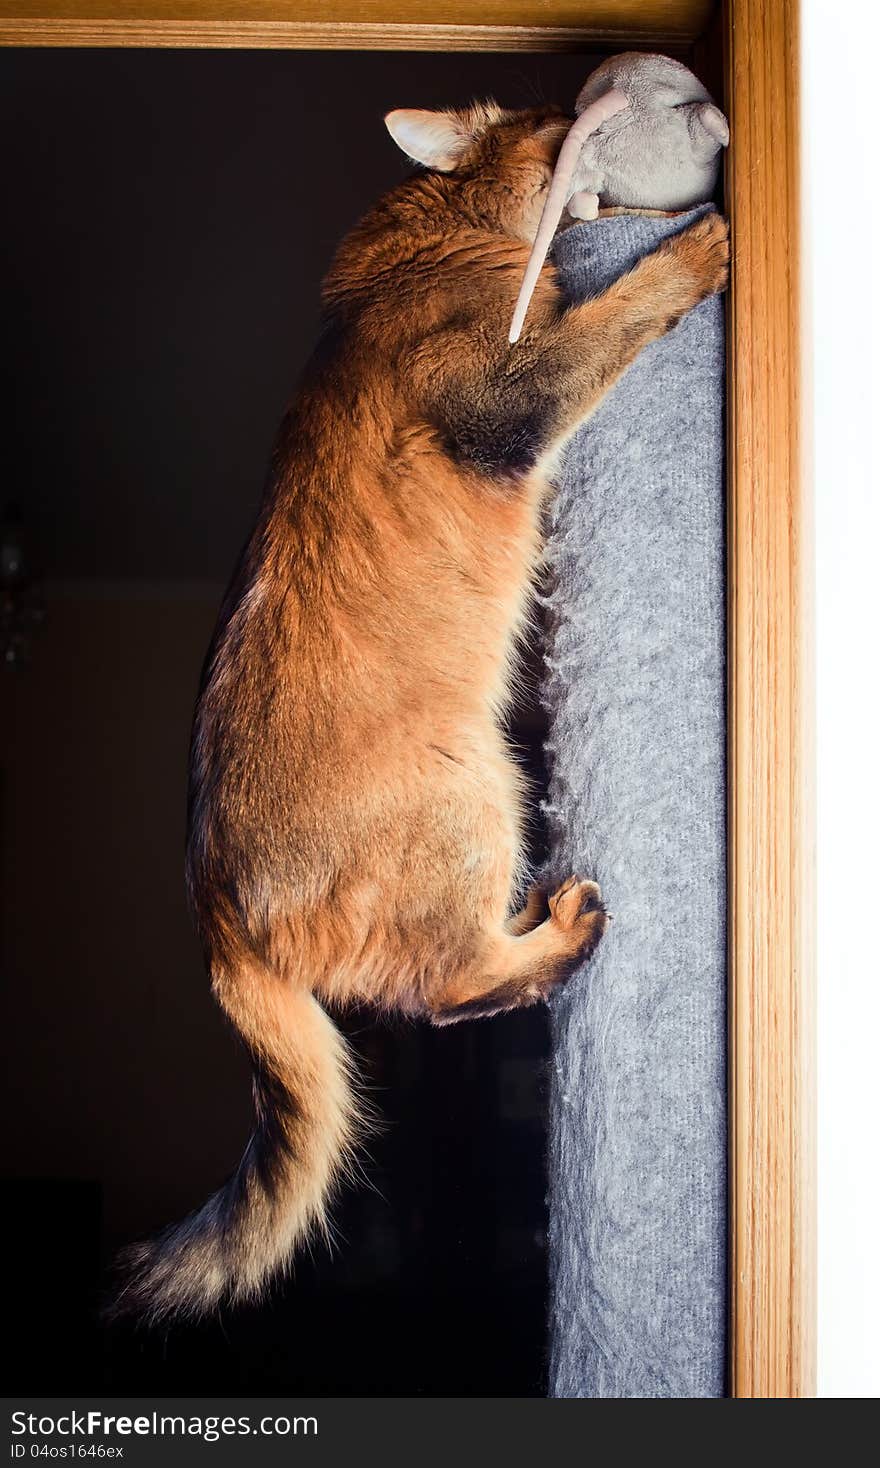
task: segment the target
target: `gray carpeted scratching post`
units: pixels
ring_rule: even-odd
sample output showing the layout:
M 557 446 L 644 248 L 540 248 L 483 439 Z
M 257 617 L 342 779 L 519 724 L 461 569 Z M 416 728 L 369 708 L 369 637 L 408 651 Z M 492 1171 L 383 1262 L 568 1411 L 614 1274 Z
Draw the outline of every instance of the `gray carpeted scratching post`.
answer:
M 559 1397 L 716 1397 L 724 1394 L 726 1297 L 724 488 L 723 483 L 723 303 L 714 297 L 641 355 L 568 449 L 550 519 L 547 664 L 543 697 L 550 716 L 550 875 L 581 873 L 597 877 L 614 919 L 594 960 L 574 976 L 554 1006 L 550 1183 L 551 1255 L 551 1395 Z M 571 229 L 558 242 L 554 256 L 563 287 L 575 301 L 598 292 L 705 209 L 672 218 L 617 215 Z

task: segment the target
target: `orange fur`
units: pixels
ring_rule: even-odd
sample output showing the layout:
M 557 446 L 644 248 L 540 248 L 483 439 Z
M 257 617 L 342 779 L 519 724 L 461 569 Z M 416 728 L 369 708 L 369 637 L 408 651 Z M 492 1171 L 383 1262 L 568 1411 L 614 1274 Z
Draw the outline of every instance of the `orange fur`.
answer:
M 253 1296 L 323 1215 L 326 1197 L 359 1125 L 341 1040 L 319 1006 L 361 1001 L 443 1023 L 544 998 L 600 940 L 606 919 L 596 884 L 572 880 L 548 901 L 534 893 L 522 915 L 509 917 L 521 879 L 522 782 L 498 726 L 510 693 L 511 659 L 541 548 L 540 517 L 554 458 L 566 440 L 640 349 L 726 279 L 726 229 L 711 216 L 669 242 L 596 301 L 565 309 L 551 268 L 544 268 L 522 338 L 510 348 L 506 329 L 566 123 L 550 110 L 510 114 L 488 107 L 455 116 L 466 143 L 453 171 L 420 173 L 386 196 L 342 244 L 325 283 L 327 332 L 281 430 L 262 513 L 225 605 L 206 667 L 193 736 L 188 882 L 217 999 L 250 1049 L 255 1067 L 259 1126 L 236 1178 L 191 1219 L 136 1252 L 123 1304 L 153 1315 L 208 1309 L 224 1297 Z

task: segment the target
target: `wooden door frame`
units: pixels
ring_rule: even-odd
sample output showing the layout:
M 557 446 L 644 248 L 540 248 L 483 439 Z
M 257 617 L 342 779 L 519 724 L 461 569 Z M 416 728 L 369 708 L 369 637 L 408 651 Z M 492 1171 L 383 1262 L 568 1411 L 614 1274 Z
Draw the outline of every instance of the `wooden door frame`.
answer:
M 725 101 L 733 130 L 727 170 L 727 200 L 732 225 L 733 267 L 728 309 L 728 413 L 730 1090 L 730 1395 L 737 1398 L 811 1396 L 815 1393 L 814 882 L 812 551 L 810 497 L 803 466 L 799 161 L 799 21 L 797 0 L 515 0 L 179 0 L 0 0 L 0 43 L 5 45 L 468 50 L 568 50 L 600 44 L 709 47 L 723 54 Z

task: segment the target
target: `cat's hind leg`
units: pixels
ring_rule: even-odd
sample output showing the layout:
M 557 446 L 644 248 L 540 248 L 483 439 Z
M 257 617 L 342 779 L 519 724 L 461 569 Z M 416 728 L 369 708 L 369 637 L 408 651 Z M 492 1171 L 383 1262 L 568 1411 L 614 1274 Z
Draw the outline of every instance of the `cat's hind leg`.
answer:
M 589 957 L 599 942 L 607 924 L 607 916 L 597 883 L 571 878 L 548 898 L 549 916 L 540 925 L 518 937 L 503 928 L 478 934 L 472 959 L 451 976 L 439 976 L 427 996 L 431 1022 L 441 1025 L 530 1005 L 547 998 L 554 988 L 568 978 L 578 963 Z
M 504 923 L 505 932 L 513 936 L 523 936 L 539 926 L 546 918 L 548 913 L 548 895 L 545 888 L 534 884 L 529 890 L 523 908 L 510 916 Z

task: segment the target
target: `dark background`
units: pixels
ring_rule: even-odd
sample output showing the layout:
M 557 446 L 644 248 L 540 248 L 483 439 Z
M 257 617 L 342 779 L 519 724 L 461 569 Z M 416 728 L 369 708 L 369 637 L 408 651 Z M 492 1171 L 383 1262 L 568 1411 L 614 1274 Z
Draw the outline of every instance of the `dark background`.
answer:
M 339 1243 L 334 1256 L 318 1247 L 263 1307 L 229 1312 L 216 1324 L 158 1334 L 98 1330 L 96 1308 L 114 1250 L 198 1205 L 234 1165 L 249 1133 L 250 1101 L 245 1063 L 213 1006 L 184 903 L 182 857 L 188 729 L 201 662 L 225 581 L 253 517 L 276 424 L 317 334 L 319 282 L 337 240 L 374 198 L 408 170 L 381 125 L 391 106 L 457 104 L 488 94 L 509 105 L 572 100 L 598 56 L 62 51 L 0 52 L 0 135 L 4 140 L 3 513 L 20 523 L 46 622 L 31 635 L 28 667 L 0 675 L 0 842 L 2 849 L 4 1218 L 9 1230 L 6 1338 L 14 1351 L 9 1391 L 62 1392 L 528 1395 L 543 1391 L 545 1013 L 536 1011 L 447 1030 L 378 1024 L 365 1014 L 346 1021 L 386 1124 L 365 1161 L 368 1183 L 348 1190 L 336 1211 Z M 541 732 L 526 708 L 513 732 L 531 758 Z

